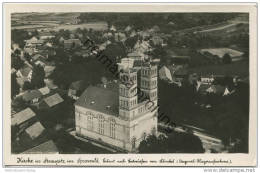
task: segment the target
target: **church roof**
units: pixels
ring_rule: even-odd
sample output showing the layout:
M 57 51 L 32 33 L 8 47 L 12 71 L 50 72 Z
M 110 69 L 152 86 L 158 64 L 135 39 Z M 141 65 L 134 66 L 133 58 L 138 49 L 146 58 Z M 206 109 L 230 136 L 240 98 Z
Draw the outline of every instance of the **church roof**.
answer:
M 107 87 L 89 86 L 83 93 L 80 97 L 75 104 L 76 105 L 89 109 L 104 113 L 105 114 L 113 115 L 118 116 L 119 112 L 119 97 L 118 90 L 113 89 L 109 87 Z

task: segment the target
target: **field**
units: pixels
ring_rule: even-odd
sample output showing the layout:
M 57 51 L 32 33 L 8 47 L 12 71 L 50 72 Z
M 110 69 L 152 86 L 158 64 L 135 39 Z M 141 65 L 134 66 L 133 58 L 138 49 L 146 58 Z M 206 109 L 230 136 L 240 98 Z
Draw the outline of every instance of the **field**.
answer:
M 13 20 L 30 21 L 61 21 L 59 22 L 65 23 L 72 22 L 75 18 L 79 16 L 79 13 L 15 13 L 11 15 L 12 22 Z
M 249 76 L 249 63 L 245 61 L 237 61 L 239 62 L 234 62 L 230 64 L 213 65 L 209 65 L 201 66 L 193 68 L 190 68 L 190 72 L 192 73 L 196 73 L 199 75 L 215 74 L 216 75 L 228 75 L 233 76 L 237 75 L 242 77 L 246 77 Z
M 106 30 L 108 26 L 107 27 L 107 23 L 103 22 L 97 22 L 93 23 L 95 22 L 91 23 L 80 24 L 72 25 L 60 25 L 56 27 L 52 28 L 52 30 L 59 31 L 60 29 L 69 30 L 76 30 L 77 28 L 84 29 L 84 28 L 86 29 L 90 29 L 90 28 L 94 30 Z
M 229 54 L 232 58 L 235 57 L 242 56 L 243 54 L 242 52 L 228 48 L 214 48 L 210 49 L 201 49 L 200 52 L 203 53 L 208 52 L 213 55 L 217 55 L 218 57 L 223 58 L 223 57 L 226 53 Z

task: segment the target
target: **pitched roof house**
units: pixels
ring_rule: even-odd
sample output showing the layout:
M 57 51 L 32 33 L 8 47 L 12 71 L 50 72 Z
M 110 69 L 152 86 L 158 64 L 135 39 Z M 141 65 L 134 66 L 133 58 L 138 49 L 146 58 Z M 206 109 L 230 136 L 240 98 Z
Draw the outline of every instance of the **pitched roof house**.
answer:
M 44 102 L 46 106 L 50 108 L 55 106 L 63 102 L 64 101 L 58 93 L 57 93 L 53 95 L 43 99 L 43 104 Z
M 20 69 L 16 72 L 17 77 L 20 78 L 25 78 L 29 81 L 31 81 L 32 73 L 33 71 L 31 67 L 27 65 L 26 65 Z
M 59 151 L 56 145 L 53 141 L 54 140 L 50 140 L 48 141 L 47 141 L 43 143 L 28 150 L 27 150 L 21 154 L 58 154 L 59 152 Z
M 43 133 L 45 129 L 40 122 L 37 122 L 35 123 L 26 129 L 25 131 L 29 136 L 32 140 L 37 138 L 38 137 Z
M 159 71 L 159 75 L 160 79 L 170 81 L 172 81 L 172 76 L 170 70 L 165 66 L 163 66 Z
M 222 95 L 224 94 L 226 88 L 220 85 L 211 85 L 206 91 L 206 92 L 211 93 Z
M 56 67 L 55 66 L 47 65 L 44 67 L 45 77 L 49 77 L 55 69 Z
M 16 125 L 20 127 L 20 128 L 25 126 L 34 119 L 36 115 L 30 108 L 27 108 L 17 113 L 12 115 L 11 118 L 11 125 L 14 126 Z
M 38 90 L 31 90 L 22 95 L 23 100 L 28 103 L 33 104 L 39 102 L 40 97 L 41 99 L 42 93 Z
M 81 41 L 78 39 L 67 39 L 69 40 L 64 40 L 64 47 L 65 49 L 69 49 L 73 47 L 79 47 L 81 45 Z
M 46 95 L 49 94 L 50 90 L 48 87 L 44 87 L 39 89 L 38 89 L 42 95 Z
M 135 60 L 143 60 L 144 58 L 144 54 L 140 53 L 141 52 L 133 51 L 135 52 L 131 52 L 127 54 L 127 57 Z

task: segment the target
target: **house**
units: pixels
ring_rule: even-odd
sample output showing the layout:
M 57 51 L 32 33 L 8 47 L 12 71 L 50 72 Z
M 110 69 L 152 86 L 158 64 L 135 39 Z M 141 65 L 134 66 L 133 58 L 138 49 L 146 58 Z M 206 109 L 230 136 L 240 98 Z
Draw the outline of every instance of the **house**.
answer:
M 69 40 L 64 40 L 64 48 L 67 49 L 78 47 L 81 45 L 81 41 L 78 39 L 67 39 Z
M 19 78 L 24 78 L 29 81 L 31 81 L 32 75 L 32 71 L 33 73 L 32 67 L 28 66 L 29 65 L 24 65 L 22 68 L 17 71 L 16 76 Z
M 161 80 L 172 81 L 172 76 L 170 70 L 165 66 L 163 66 L 159 71 L 159 76 Z
M 120 42 L 118 41 L 124 42 L 127 38 L 125 34 L 120 32 L 118 32 L 114 34 L 115 41 L 117 41 Z
M 223 95 L 225 91 L 226 88 L 220 85 L 212 85 L 205 91 L 210 94 L 214 94 Z
M 150 31 L 141 31 L 137 33 L 139 34 L 138 35 L 142 37 L 143 39 L 147 39 L 152 35 L 148 32 Z
M 36 122 L 32 125 L 26 129 L 25 130 L 26 134 L 33 140 L 40 136 L 42 133 L 43 135 L 43 133 L 45 129 L 39 121 Z
M 62 44 L 64 43 L 64 38 L 62 37 L 59 38 L 59 43 Z
M 144 53 L 145 52 L 149 52 L 151 49 L 151 47 L 149 43 L 147 42 L 149 41 L 142 41 L 138 40 L 134 46 L 134 49 L 135 51 Z
M 173 65 L 169 67 L 169 69 L 171 72 L 173 80 L 175 80 L 182 81 L 183 79 L 188 77 L 188 71 L 186 66 L 181 65 L 177 65 L 173 64 Z
M 151 39 L 152 43 L 155 45 L 162 45 L 163 43 L 163 39 L 158 35 L 154 35 Z
M 43 101 L 40 106 L 40 107 L 45 108 L 50 108 L 55 106 L 63 102 L 64 101 L 58 93 L 57 93 L 53 95 L 43 99 Z
M 57 86 L 57 84 L 56 86 L 53 82 L 53 80 L 47 78 L 43 80 L 45 81 L 44 82 L 47 87 L 52 90 L 59 88 Z
M 22 129 L 29 125 L 31 122 L 35 120 L 36 114 L 29 108 L 27 108 L 15 114 L 11 115 L 11 125 L 14 126 L 18 126 L 20 130 L 21 129 Z
M 25 78 L 18 77 L 20 78 L 16 78 L 16 80 L 20 88 L 20 92 L 22 90 L 24 85 L 25 81 L 29 81 Z
M 83 92 L 85 90 L 86 84 L 83 80 L 79 80 L 81 81 L 76 81 L 72 83 L 71 84 L 68 91 L 68 96 L 74 99 L 75 100 L 77 100 L 79 97 Z
M 59 154 L 59 151 L 56 145 L 53 141 L 54 140 L 50 140 L 48 141 L 47 141 L 41 144 L 30 149 L 23 152 L 22 154 Z
M 31 45 L 29 46 L 34 47 L 42 45 L 44 42 L 44 40 L 38 39 L 35 37 L 30 38 L 32 39 L 26 40 L 25 39 L 26 45 L 27 46 Z
M 52 73 L 54 71 L 56 67 L 55 66 L 47 65 L 44 67 L 45 77 L 46 78 L 48 78 Z
M 34 54 L 36 55 L 32 56 L 31 61 L 35 62 L 36 61 L 41 59 L 42 57 L 42 59 L 46 59 L 46 58 L 39 54 Z
M 133 85 L 127 86 L 121 82 L 117 83 L 116 84 L 119 89 L 111 88 L 105 85 L 99 86 L 89 86 L 75 103 L 75 118 L 76 136 L 79 138 L 88 138 L 107 146 L 128 152 L 136 152 L 141 141 L 151 134 L 156 135 L 157 133 L 157 87 L 157 66 L 149 63 L 145 63 L 139 72 L 133 68 L 120 71 L 120 80 L 127 78 L 133 80 Z M 141 98 L 137 96 L 137 84 L 147 95 L 147 99 Z M 140 75 L 140 84 L 138 85 L 137 81 L 138 75 Z
M 50 89 L 48 87 L 44 87 L 39 89 L 38 89 L 43 96 L 49 94 L 50 93 Z
M 141 52 L 133 51 L 135 52 L 131 52 L 127 54 L 127 58 L 133 59 L 136 60 L 144 60 L 144 54 L 140 53 Z
M 136 31 L 134 30 L 133 30 L 130 35 L 130 37 L 133 37 L 137 35 Z
M 214 81 L 214 76 L 212 75 L 205 75 L 200 77 L 200 81 L 204 84 L 212 84 Z
M 14 68 L 11 69 L 11 74 L 13 74 L 17 72 L 18 71 Z
M 107 38 L 112 38 L 113 36 L 114 35 L 110 32 L 107 32 L 103 34 L 103 37 L 109 39 Z
M 149 32 L 154 33 L 161 31 L 160 30 L 159 26 L 155 25 L 149 30 Z
M 114 32 L 117 31 L 115 26 L 113 24 L 110 28 L 110 31 Z
M 40 32 L 39 34 L 39 38 L 42 40 L 50 39 L 56 37 L 49 32 Z
M 42 60 L 37 60 L 36 62 L 35 60 L 35 65 L 37 65 L 38 67 L 38 65 L 44 68 L 46 66 L 45 62 L 41 61 Z
M 41 92 L 38 90 L 30 90 L 28 91 L 22 95 L 22 99 L 27 103 L 30 104 L 34 104 L 39 102 L 39 101 L 42 96 Z
M 132 27 L 131 29 L 131 26 L 128 25 L 125 29 L 124 31 L 127 32 L 131 31 Z
M 197 81 L 196 90 L 199 94 L 205 95 L 208 94 L 207 89 L 211 86 L 208 84 L 204 84 L 199 81 Z
M 49 48 L 53 47 L 53 44 L 49 42 L 45 43 L 45 47 L 46 46 Z

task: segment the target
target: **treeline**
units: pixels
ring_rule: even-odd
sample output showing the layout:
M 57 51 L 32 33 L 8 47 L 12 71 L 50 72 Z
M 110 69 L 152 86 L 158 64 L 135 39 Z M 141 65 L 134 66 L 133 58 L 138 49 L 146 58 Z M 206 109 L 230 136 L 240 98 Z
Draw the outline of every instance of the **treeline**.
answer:
M 78 17 L 83 23 L 87 22 L 102 21 L 107 21 L 109 26 L 114 25 L 119 28 L 123 28 L 129 25 L 135 26 L 135 29 L 146 29 L 151 27 L 155 25 L 162 27 L 166 26 L 171 29 L 176 30 L 188 28 L 197 26 L 206 25 L 210 25 L 222 22 L 237 17 L 240 13 L 81 13 L 79 17 Z

